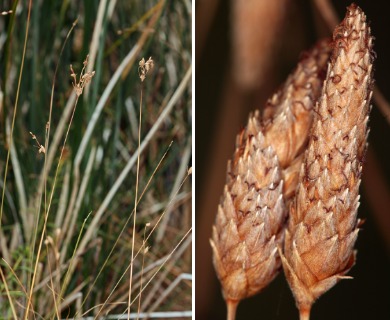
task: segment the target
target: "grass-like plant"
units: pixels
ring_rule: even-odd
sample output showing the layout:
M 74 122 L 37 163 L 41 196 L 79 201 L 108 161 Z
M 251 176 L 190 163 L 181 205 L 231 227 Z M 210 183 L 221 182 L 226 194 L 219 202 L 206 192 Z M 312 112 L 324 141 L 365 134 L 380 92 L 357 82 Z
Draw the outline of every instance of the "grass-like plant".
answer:
M 191 158 L 191 5 L 188 0 L 178 3 L 163 0 L 118 2 L 102 1 L 35 2 L 5 1 L 1 4 L 0 29 L 0 129 L 1 206 L 0 211 L 0 316 L 9 319 L 58 319 L 74 317 L 140 318 L 154 315 L 166 318 L 191 315 Z

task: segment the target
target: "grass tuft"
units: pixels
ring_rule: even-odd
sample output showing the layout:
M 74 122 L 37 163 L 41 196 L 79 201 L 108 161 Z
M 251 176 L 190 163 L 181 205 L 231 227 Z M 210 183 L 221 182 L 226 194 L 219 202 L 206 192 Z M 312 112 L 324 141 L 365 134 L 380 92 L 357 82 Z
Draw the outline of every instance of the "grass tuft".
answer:
M 0 314 L 13 319 L 57 319 L 125 315 L 127 319 L 142 318 L 149 312 L 175 317 L 179 314 L 185 317 L 191 317 L 191 278 L 180 276 L 191 272 L 191 180 L 181 172 L 190 166 L 191 116 L 191 14 L 185 3 L 161 0 L 120 2 L 115 1 L 81 2 L 73 0 L 63 3 L 6 1 L 2 4 L 0 19 L 0 41 L 5 38 L 5 45 L 0 47 L 0 116 L 2 124 L 0 135 L 1 204 L 0 209 L 0 277 Z M 165 214 L 168 218 L 164 225 L 160 224 Z M 156 241 L 158 231 L 162 239 Z

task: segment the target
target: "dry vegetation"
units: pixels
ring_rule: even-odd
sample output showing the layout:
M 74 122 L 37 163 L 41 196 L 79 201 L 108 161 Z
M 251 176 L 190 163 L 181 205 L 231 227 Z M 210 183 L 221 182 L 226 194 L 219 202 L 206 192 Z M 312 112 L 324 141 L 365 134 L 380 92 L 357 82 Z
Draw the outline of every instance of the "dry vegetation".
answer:
M 191 1 L 120 1 L 54 1 L 3 1 L 1 5 L 0 28 L 0 159 L 2 200 L 1 204 L 0 237 L 1 276 L 0 289 L 0 316 L 9 319 L 53 319 L 107 316 L 113 318 L 123 315 L 128 319 L 138 312 L 141 319 L 147 317 L 146 313 L 161 312 L 160 317 L 189 317 L 191 313 L 191 148 Z

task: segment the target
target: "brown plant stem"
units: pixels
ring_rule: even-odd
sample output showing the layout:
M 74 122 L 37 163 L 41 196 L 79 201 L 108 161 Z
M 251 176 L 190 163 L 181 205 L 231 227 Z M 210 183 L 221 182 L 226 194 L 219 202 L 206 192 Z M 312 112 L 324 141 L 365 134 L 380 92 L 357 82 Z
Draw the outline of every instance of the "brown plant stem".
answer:
M 373 214 L 376 224 L 385 242 L 388 254 L 390 252 L 390 216 L 389 212 L 390 204 L 390 187 L 387 182 L 380 164 L 374 151 L 373 148 L 369 148 L 367 154 L 367 164 L 364 170 L 363 179 L 364 191 Z
M 389 125 L 390 125 L 390 104 L 386 99 L 383 94 L 378 87 L 379 86 L 374 85 L 373 98 L 374 102 L 379 109 L 381 113 L 382 113 Z
M 303 308 L 303 307 L 299 310 L 300 312 L 300 320 L 309 320 L 310 318 L 310 313 L 311 307 L 307 307 Z
M 275 40 L 279 35 L 282 29 L 288 10 L 290 0 L 271 1 L 265 0 L 232 0 L 232 28 L 233 70 L 234 78 L 240 88 L 247 92 L 261 87 L 267 80 L 267 76 L 272 68 L 274 61 L 273 56 L 280 42 Z
M 337 13 L 332 5 L 329 1 L 330 0 L 314 0 L 314 2 L 317 7 L 319 12 L 322 16 L 327 26 L 330 31 L 333 31 L 334 29 L 338 24 L 340 20 L 337 14 Z
M 235 320 L 236 316 L 236 313 L 239 302 L 239 300 L 226 299 L 227 311 L 227 320 Z

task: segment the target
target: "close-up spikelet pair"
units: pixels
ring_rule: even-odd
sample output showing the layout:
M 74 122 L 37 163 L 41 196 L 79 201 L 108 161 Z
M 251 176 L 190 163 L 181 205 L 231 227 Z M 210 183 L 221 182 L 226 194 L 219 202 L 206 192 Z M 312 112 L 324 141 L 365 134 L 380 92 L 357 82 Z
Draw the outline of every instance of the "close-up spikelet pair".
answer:
M 296 68 L 262 110 L 250 115 L 247 125 L 237 137 L 236 148 L 232 160 L 228 163 L 227 180 L 220 202 L 211 240 L 214 264 L 228 309 L 228 319 L 234 319 L 239 301 L 258 293 L 268 285 L 282 268 L 294 296 L 301 319 L 309 319 L 312 304 L 346 275 L 355 262 L 354 244 L 357 238 L 360 223 L 356 216 L 359 203 L 359 189 L 368 133 L 367 125 L 372 91 L 372 64 L 373 60 L 372 39 L 365 15 L 360 8 L 353 4 L 347 8 L 346 17 L 334 31 L 333 41 L 321 40 L 311 50 L 304 54 Z

